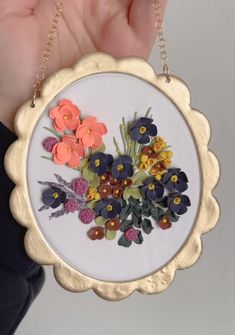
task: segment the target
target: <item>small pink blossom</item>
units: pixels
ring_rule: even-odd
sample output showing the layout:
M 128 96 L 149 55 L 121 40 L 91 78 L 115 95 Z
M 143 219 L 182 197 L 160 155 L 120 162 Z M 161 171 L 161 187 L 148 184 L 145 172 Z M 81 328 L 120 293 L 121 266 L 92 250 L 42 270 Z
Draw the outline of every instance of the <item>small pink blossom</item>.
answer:
M 124 235 L 127 240 L 132 241 L 137 241 L 139 237 L 139 231 L 133 228 L 129 228 L 129 229 L 125 231 Z
M 42 143 L 44 149 L 48 152 L 52 152 L 54 146 L 58 143 L 60 142 L 54 137 L 48 137 L 44 139 Z
M 64 209 L 66 212 L 70 212 L 72 213 L 76 211 L 77 209 L 78 211 L 78 204 L 76 200 L 74 199 L 68 199 L 64 204 Z
M 95 213 L 92 209 L 86 208 L 84 209 L 82 209 L 79 214 L 79 218 L 82 223 L 86 224 L 90 224 L 95 218 Z
M 89 186 L 89 182 L 87 181 L 83 178 L 77 178 L 72 181 L 72 190 L 78 195 L 82 196 L 87 193 Z

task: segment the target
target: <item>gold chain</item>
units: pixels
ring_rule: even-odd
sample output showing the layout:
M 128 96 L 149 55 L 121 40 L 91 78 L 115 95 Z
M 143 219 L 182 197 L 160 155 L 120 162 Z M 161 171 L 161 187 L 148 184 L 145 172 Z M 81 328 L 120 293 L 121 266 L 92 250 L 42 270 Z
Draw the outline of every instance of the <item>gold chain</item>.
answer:
M 157 28 L 158 42 L 159 47 L 160 51 L 160 56 L 161 62 L 163 69 L 163 73 L 165 74 L 167 82 L 170 82 L 170 75 L 169 70 L 167 53 L 166 42 L 164 35 L 163 28 L 163 21 L 161 13 L 161 9 L 160 0 L 154 0 L 153 3 L 153 7 L 155 10 L 155 27 Z
M 34 85 L 34 93 L 31 105 L 32 108 L 34 108 L 36 99 L 39 97 L 42 87 L 43 83 L 45 79 L 48 66 L 48 64 L 53 47 L 53 43 L 57 35 L 57 29 L 64 10 L 64 0 L 60 0 L 56 5 L 56 12 L 53 17 L 51 28 L 48 35 L 48 39 L 44 47 L 43 56 L 40 66 L 38 75 L 37 75 L 35 84 Z
M 57 35 L 57 29 L 64 10 L 64 0 L 60 0 L 56 5 L 56 12 L 53 18 L 51 28 L 48 35 L 48 40 L 45 45 L 43 53 L 43 57 L 40 65 L 39 72 L 36 78 L 36 81 L 34 85 L 34 93 L 31 105 L 32 108 L 34 108 L 36 99 L 40 96 L 41 89 L 46 76 L 49 61 L 51 53 L 53 49 L 53 43 Z M 161 9 L 160 0 L 153 0 L 153 7 L 155 10 L 155 26 L 157 29 L 158 40 L 158 44 L 160 49 L 160 55 L 161 63 L 163 68 L 163 72 L 166 76 L 167 82 L 170 82 L 170 76 L 169 71 L 167 54 L 166 45 L 166 41 L 164 37 L 163 28 L 163 21 L 161 13 Z

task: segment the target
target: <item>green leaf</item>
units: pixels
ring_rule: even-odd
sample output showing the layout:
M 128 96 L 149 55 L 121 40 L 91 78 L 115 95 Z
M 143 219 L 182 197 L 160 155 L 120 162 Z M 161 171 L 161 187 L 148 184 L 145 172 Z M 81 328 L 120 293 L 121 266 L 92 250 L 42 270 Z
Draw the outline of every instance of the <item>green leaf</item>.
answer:
M 142 222 L 142 227 L 143 231 L 147 234 L 150 234 L 152 232 L 153 228 L 151 221 L 148 219 L 144 219 Z
M 171 222 L 178 222 L 180 218 L 180 216 L 179 216 L 175 213 L 169 210 L 169 212 L 168 210 L 166 214 L 169 216 Z
M 141 216 L 133 215 L 133 223 L 136 228 L 141 228 L 142 218 Z
M 123 220 L 127 219 L 131 212 L 131 206 L 129 205 L 123 208 L 122 209 L 122 210 L 120 214 L 120 219 Z
M 141 172 L 136 173 L 132 178 L 133 185 L 138 186 L 142 185 L 143 183 L 148 177 L 144 172 L 140 171 Z
M 130 247 L 132 243 L 132 241 L 127 240 L 123 234 L 118 241 L 118 245 L 125 247 Z
M 105 236 L 107 240 L 114 240 L 117 234 L 117 232 L 116 231 L 106 230 Z
M 61 134 L 60 134 L 54 130 L 50 128 L 46 127 L 43 127 L 43 128 L 54 135 L 60 140 L 61 140 L 61 136 L 62 138 Z
M 161 209 L 157 207 L 155 208 L 151 211 L 151 215 L 155 220 L 159 220 L 163 215 L 164 217 L 165 212 Z
M 139 188 L 137 187 L 133 188 L 135 187 L 133 187 L 129 188 L 128 196 L 129 195 L 135 199 L 140 199 L 142 198 L 142 194 Z
M 82 172 L 84 169 L 84 168 L 88 167 L 89 163 L 89 159 L 87 158 L 83 158 L 85 159 L 82 159 L 79 166 L 79 170 Z
M 95 175 L 95 173 L 87 166 L 83 169 L 82 174 L 83 178 L 90 182 L 91 181 L 94 179 Z
M 129 193 L 130 188 L 128 187 L 126 188 L 125 189 L 123 195 L 123 199 L 127 201 L 131 196 L 130 191 Z
M 89 181 L 90 186 L 92 186 L 96 188 L 98 187 L 100 183 L 100 179 L 98 175 L 95 174 L 92 180 Z
M 119 229 L 123 232 L 125 232 L 125 231 L 133 226 L 133 224 L 132 220 L 123 220 L 121 223 L 121 228 Z
M 109 220 L 101 216 L 100 216 L 95 219 L 95 223 L 98 225 L 105 225 L 105 223 Z
M 93 200 L 89 202 L 88 201 L 87 206 L 88 208 L 93 209 L 95 208 L 97 201 L 98 200 Z

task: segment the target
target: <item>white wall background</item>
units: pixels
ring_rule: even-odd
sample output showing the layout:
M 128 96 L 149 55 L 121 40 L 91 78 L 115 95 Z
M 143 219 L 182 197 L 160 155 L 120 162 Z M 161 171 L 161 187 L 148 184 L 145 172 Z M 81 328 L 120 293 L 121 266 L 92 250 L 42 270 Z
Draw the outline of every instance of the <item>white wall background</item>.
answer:
M 166 18 L 166 31 L 170 66 L 173 73 L 179 75 L 191 87 L 193 106 L 204 112 L 209 119 L 213 130 L 213 134 L 210 148 L 215 151 L 221 161 L 222 173 L 221 181 L 215 193 L 221 204 L 222 214 L 219 226 L 203 238 L 204 244 L 204 251 L 202 257 L 192 268 L 177 273 L 174 283 L 169 289 L 160 295 L 152 296 L 144 296 L 136 293 L 126 300 L 121 302 L 112 303 L 104 301 L 97 297 L 91 292 L 80 294 L 74 294 L 66 292 L 55 283 L 51 268 L 47 269 L 47 281 L 41 293 L 33 305 L 17 331 L 16 335 L 36 335 L 85 334 L 104 335 L 109 334 L 152 335 L 164 333 L 164 335 L 233 335 L 235 330 L 235 309 L 234 305 L 235 297 L 235 263 L 233 258 L 235 254 L 235 246 L 234 239 L 235 233 L 234 210 L 235 188 L 234 148 L 233 143 L 235 139 L 235 101 L 234 96 L 235 78 L 234 63 L 235 55 L 234 24 L 235 2 L 231 0 L 222 1 L 216 0 L 169 0 Z M 150 61 L 158 68 L 158 50 L 156 47 Z

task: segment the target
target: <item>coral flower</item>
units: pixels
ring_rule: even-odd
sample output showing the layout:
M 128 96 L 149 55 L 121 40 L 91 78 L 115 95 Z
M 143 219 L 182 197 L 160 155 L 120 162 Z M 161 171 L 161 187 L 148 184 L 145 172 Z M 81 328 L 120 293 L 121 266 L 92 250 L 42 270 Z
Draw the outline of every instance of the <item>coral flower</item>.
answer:
M 76 133 L 76 137 L 80 140 L 81 144 L 85 147 L 95 149 L 101 146 L 102 142 L 102 136 L 106 134 L 107 133 L 107 129 L 104 123 L 98 122 L 96 117 L 87 117 L 77 129 Z
M 65 100 L 60 101 L 58 106 L 50 110 L 50 118 L 54 120 L 54 127 L 57 131 L 62 132 L 66 129 L 74 130 L 78 129 L 76 128 L 80 125 L 79 114 L 80 116 L 80 111 L 78 107 L 73 104 L 70 100 L 65 99 Z
M 75 137 L 73 136 L 67 135 L 62 137 L 62 142 L 57 143 L 53 148 L 52 153 L 54 154 L 53 158 L 55 163 L 61 165 L 65 164 L 67 163 L 69 167 L 74 168 L 79 166 L 81 157 L 85 156 L 84 155 L 84 151 L 83 147 L 79 144 L 77 142 Z

